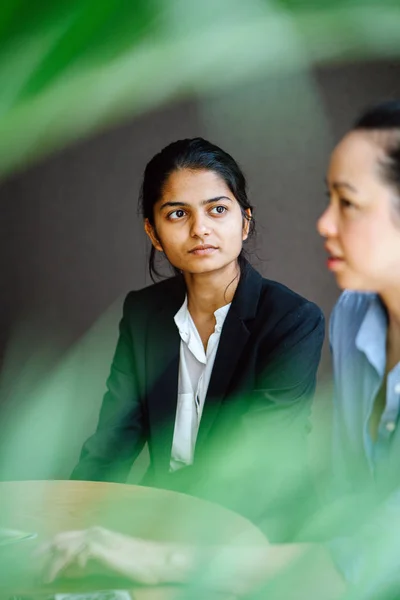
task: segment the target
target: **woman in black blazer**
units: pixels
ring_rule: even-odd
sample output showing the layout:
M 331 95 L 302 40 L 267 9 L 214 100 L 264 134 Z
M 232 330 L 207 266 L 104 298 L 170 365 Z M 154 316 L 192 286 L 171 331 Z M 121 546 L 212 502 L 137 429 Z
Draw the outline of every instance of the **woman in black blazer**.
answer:
M 150 272 L 154 277 L 156 252 L 162 252 L 175 271 L 175 276 L 138 291 L 129 293 L 125 301 L 118 342 L 96 432 L 85 444 L 71 478 L 124 482 L 134 461 L 147 441 L 149 446 L 151 463 L 143 483 L 183 491 L 215 500 L 238 511 L 267 528 L 270 537 L 289 538 L 294 530 L 287 511 L 301 515 L 308 491 L 305 463 L 305 450 L 309 413 L 324 334 L 324 318 L 319 308 L 279 283 L 265 279 L 244 259 L 242 246 L 253 230 L 254 220 L 246 192 L 245 178 L 233 158 L 219 148 L 200 138 L 171 143 L 151 160 L 145 170 L 141 199 L 145 230 L 151 241 Z

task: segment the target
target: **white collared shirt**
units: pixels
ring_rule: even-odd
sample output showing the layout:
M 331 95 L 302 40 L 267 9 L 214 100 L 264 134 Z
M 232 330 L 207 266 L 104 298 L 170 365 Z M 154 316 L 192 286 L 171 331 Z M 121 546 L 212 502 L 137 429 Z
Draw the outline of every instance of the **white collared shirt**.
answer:
M 170 470 L 175 471 L 185 466 L 193 463 L 196 440 L 208 387 L 217 351 L 223 324 L 231 304 L 227 304 L 214 312 L 216 323 L 215 328 L 208 341 L 206 352 L 194 322 L 188 310 L 186 297 L 183 304 L 174 317 L 181 339 L 180 352 L 177 408 L 171 455 Z

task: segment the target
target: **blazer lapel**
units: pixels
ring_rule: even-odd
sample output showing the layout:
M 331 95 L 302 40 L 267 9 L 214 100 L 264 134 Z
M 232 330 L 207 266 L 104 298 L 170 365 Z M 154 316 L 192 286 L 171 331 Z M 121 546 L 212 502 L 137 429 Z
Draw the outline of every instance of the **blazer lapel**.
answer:
M 204 443 L 215 421 L 242 353 L 250 335 L 249 324 L 255 318 L 262 285 L 262 276 L 246 262 L 229 311 L 223 326 L 204 406 L 196 444 L 196 450 Z
M 226 318 L 221 335 L 211 377 L 209 384 L 198 434 L 196 445 L 196 450 L 200 447 L 205 440 L 216 418 L 238 361 L 249 336 L 249 331 L 241 319 L 234 313 L 230 310 Z
M 168 470 L 171 452 L 177 401 L 179 366 L 180 336 L 174 320 L 174 316 L 184 301 L 185 293 L 185 288 L 177 284 L 172 299 L 165 295 L 160 301 L 165 303 L 154 315 L 150 324 L 146 346 L 146 378 L 148 389 L 147 397 L 152 458 L 157 470 Z

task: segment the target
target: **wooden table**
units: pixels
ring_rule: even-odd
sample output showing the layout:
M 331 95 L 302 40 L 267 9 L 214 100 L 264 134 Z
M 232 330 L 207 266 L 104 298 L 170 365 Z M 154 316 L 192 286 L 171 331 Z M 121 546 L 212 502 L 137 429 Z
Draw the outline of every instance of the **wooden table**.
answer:
M 261 546 L 267 545 L 266 539 L 258 529 L 244 518 L 220 506 L 183 494 L 139 486 L 108 483 L 73 481 L 24 481 L 0 483 L 0 526 L 39 534 L 35 540 L 25 541 L 0 548 L 0 598 L 7 598 L 13 595 L 48 596 L 57 592 L 88 591 L 92 589 L 115 589 L 115 580 L 110 579 L 94 582 L 90 580 L 66 581 L 45 586 L 38 581 L 37 574 L 33 570 L 31 556 L 36 546 L 61 531 L 83 529 L 98 525 L 130 535 L 153 540 L 213 545 L 218 544 Z M 153 600 L 178 597 L 172 588 L 134 588 L 131 583 L 127 584 L 132 591 L 132 597 Z

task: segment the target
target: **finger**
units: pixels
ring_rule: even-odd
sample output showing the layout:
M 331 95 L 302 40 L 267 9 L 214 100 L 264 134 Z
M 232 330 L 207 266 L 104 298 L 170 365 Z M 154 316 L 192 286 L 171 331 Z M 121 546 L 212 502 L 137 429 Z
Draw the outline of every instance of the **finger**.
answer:
M 142 582 L 142 577 L 138 574 L 141 570 L 141 563 L 140 558 L 133 553 L 126 554 L 121 548 L 115 547 L 108 547 L 102 544 L 92 544 L 92 556 L 100 567 L 104 570 L 104 574 L 111 574 L 123 576 L 138 582 Z
M 79 568 L 83 570 L 85 568 L 90 557 L 90 549 L 88 545 L 84 544 L 80 551 L 80 552 L 77 553 L 76 557 L 76 561 Z
M 49 560 L 46 567 L 44 576 L 45 580 L 49 582 L 60 576 L 70 566 L 77 563 L 78 558 L 86 548 L 86 545 L 79 540 L 75 541 L 64 541 L 63 547 L 58 547 L 53 544 L 49 551 Z
M 71 542 L 80 543 L 83 541 L 86 532 L 82 530 L 76 531 L 63 532 L 54 536 L 51 540 L 41 543 L 35 551 L 35 554 L 41 555 L 54 550 L 56 548 L 61 548 L 65 546 L 70 544 Z
M 46 567 L 42 578 L 44 583 L 50 583 L 54 581 L 71 563 L 71 557 L 63 553 L 59 553 L 51 557 Z

